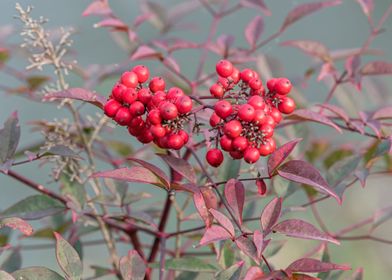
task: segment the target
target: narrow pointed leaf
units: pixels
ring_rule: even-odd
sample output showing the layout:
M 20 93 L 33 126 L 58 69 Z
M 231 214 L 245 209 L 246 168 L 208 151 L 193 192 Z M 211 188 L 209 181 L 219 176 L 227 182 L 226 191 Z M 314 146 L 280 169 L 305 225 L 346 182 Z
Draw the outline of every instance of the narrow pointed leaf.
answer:
M 256 247 L 252 240 L 248 239 L 247 237 L 241 236 L 235 240 L 235 242 L 237 246 L 243 253 L 251 258 L 257 263 L 259 263 L 259 259 Z
M 265 3 L 265 0 L 240 0 L 240 4 L 245 7 L 252 8 L 257 8 L 261 10 L 266 16 L 270 16 L 271 15 L 271 11 L 268 8 Z
M 12 275 L 15 279 L 32 280 L 66 280 L 56 272 L 45 267 L 27 267 L 29 268 L 24 268 L 16 271 L 12 273 Z
M 90 103 L 102 109 L 104 105 L 106 102 L 106 98 L 98 94 L 82 88 L 72 88 L 65 90 L 61 91 L 48 93 L 44 96 L 43 100 L 46 101 L 50 101 L 56 99 L 64 99 L 66 98 L 78 100 Z
M 324 262 L 314 259 L 308 258 L 304 258 L 295 261 L 289 265 L 286 269 L 286 271 L 290 273 L 295 272 L 302 272 L 311 273 L 324 272 L 334 270 L 351 270 L 350 266 Z
M 281 214 L 282 204 L 282 198 L 280 198 L 276 197 L 265 206 L 261 215 L 260 220 L 260 225 L 264 232 L 264 234 L 268 234 L 273 226 L 276 224 Z
M 132 54 L 131 59 L 132 60 L 151 59 L 163 58 L 162 53 L 159 52 L 155 50 L 150 47 L 143 45 L 142 45 Z
M 274 231 L 292 237 L 305 239 L 309 239 L 329 242 L 334 243 L 340 245 L 339 241 L 324 233 L 319 230 L 311 224 L 302 220 L 296 219 L 291 219 L 280 222 L 271 229 Z
M 277 149 L 269 156 L 268 161 L 268 172 L 270 176 L 274 173 L 275 169 L 280 166 L 281 163 L 289 156 L 292 151 L 296 146 L 302 140 L 300 137 L 299 139 L 295 139 L 281 146 Z
M 172 259 L 166 260 L 165 263 L 164 267 L 166 270 L 185 271 L 197 272 L 212 273 L 217 271 L 216 267 L 210 263 L 198 258 L 192 257 L 180 257 L 182 258 Z M 159 268 L 159 263 L 153 263 L 148 266 L 154 268 Z
M 263 271 L 260 267 L 256 266 L 253 266 L 249 268 L 244 277 L 243 280 L 254 280 L 259 279 L 264 275 Z
M 249 23 L 246 27 L 245 30 L 245 37 L 247 41 L 251 48 L 254 48 L 261 35 L 262 34 L 264 29 L 264 25 L 263 18 L 260 16 L 255 16 Z
M 391 62 L 381 61 L 374 61 L 366 64 L 360 69 L 360 73 L 363 75 L 391 75 L 392 73 L 392 64 Z
M 86 8 L 82 14 L 84 16 L 96 15 L 103 16 L 107 16 L 112 14 L 112 11 L 109 6 L 108 0 L 95 0 Z
M 56 255 L 57 261 L 59 265 L 64 272 L 70 279 L 74 280 L 81 279 L 83 268 L 80 258 L 77 252 L 66 240 L 61 237 L 61 235 L 54 231 L 54 233 L 56 240 Z
M 345 113 L 344 109 L 339 107 L 335 105 L 329 104 L 319 104 L 316 106 L 319 106 L 328 110 L 334 113 L 347 123 L 350 123 L 350 119 L 346 112 Z
M 4 124 L 3 128 L 0 131 L 0 165 L 12 159 L 13 155 L 14 155 L 18 145 L 20 137 L 20 127 L 18 123 L 18 115 L 16 111 L 11 114 L 11 115 Z
M 301 119 L 319 123 L 329 126 L 333 127 L 335 129 L 340 133 L 342 133 L 342 130 L 332 121 L 327 117 L 323 115 L 313 111 L 306 109 L 298 109 L 300 110 L 295 110 L 290 116 L 289 118 L 294 119 Z
M 209 211 L 220 224 L 229 232 L 232 237 L 236 236 L 235 235 L 235 232 L 234 227 L 232 223 L 229 218 L 220 212 L 214 209 L 210 209 Z
M 388 106 L 381 108 L 374 112 L 372 116 L 372 119 L 391 119 L 392 117 L 392 106 Z
M 230 267 L 225 270 L 220 271 L 214 278 L 214 279 L 219 280 L 239 280 L 244 263 L 244 261 L 241 261 L 237 263 Z
M 178 173 L 192 183 L 196 183 L 196 175 L 194 170 L 192 166 L 185 160 L 184 159 L 175 157 L 170 155 L 158 154 L 166 163 Z
M 214 225 L 210 226 L 212 227 L 207 228 L 202 238 L 199 243 L 199 246 L 202 246 L 207 245 L 214 242 L 222 240 L 230 239 L 231 237 L 230 233 L 227 230 L 220 226 Z
M 331 59 L 328 48 L 320 42 L 307 40 L 292 40 L 290 41 L 286 41 L 281 43 L 282 46 L 289 46 L 294 47 L 313 57 L 319 58 L 320 60 L 325 61 L 330 61 Z
M 33 229 L 31 225 L 22 219 L 21 219 L 17 217 L 10 217 L 12 218 L 7 218 L 0 220 L 0 229 L 4 226 L 9 227 L 15 230 L 19 230 L 22 233 L 27 236 L 29 236 L 33 233 Z
M 336 199 L 341 204 L 341 199 L 330 187 L 324 178 L 320 174 L 318 170 L 310 164 L 304 161 L 298 160 L 293 160 L 287 162 L 278 169 L 278 172 L 280 176 L 288 180 L 300 183 L 309 185 L 313 187 L 317 190 L 323 193 L 330 195 Z
M 205 224 L 207 228 L 211 226 L 212 224 L 213 218 L 209 211 L 208 212 L 209 209 L 207 205 L 203 195 L 200 191 L 193 193 L 193 199 L 195 207 Z
M 268 240 L 267 243 L 264 239 L 264 236 L 262 232 L 258 230 L 255 230 L 253 236 L 253 243 L 255 244 L 257 253 L 257 257 L 260 258 L 265 248 L 268 243 Z
M 245 199 L 245 190 L 243 184 L 239 181 L 235 179 L 231 179 L 226 183 L 225 187 L 224 192 L 226 199 L 228 203 L 231 207 L 233 211 L 236 218 L 241 225 L 242 223 L 242 215 Z
M 127 158 L 127 159 L 138 163 L 155 174 L 162 182 L 167 188 L 170 188 L 170 180 L 166 174 L 158 167 L 152 164 L 140 159 L 129 157 L 131 158 Z
M 347 157 L 342 160 L 335 162 L 329 169 L 326 177 L 328 182 L 331 186 L 335 186 L 341 182 L 346 178 L 351 175 L 352 172 L 354 172 L 361 160 L 361 156 L 349 156 L 351 157 Z
M 128 254 L 129 255 L 121 257 L 119 262 L 120 270 L 122 276 L 124 280 L 143 280 L 146 272 L 146 266 L 144 261 L 143 260 L 135 250 L 131 250 Z

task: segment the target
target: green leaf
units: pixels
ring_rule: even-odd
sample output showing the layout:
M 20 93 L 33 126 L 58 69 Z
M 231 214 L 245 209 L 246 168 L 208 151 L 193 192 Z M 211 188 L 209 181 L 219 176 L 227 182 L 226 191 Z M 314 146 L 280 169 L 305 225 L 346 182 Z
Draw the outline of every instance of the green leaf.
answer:
M 84 186 L 75 180 L 71 182 L 70 178 L 67 174 L 62 174 L 60 178 L 61 186 L 60 188 L 61 192 L 64 196 L 68 195 L 76 199 L 83 208 L 84 203 L 85 205 L 86 199 L 86 192 Z
M 183 271 L 185 272 L 181 272 L 175 279 L 176 280 L 194 280 L 198 278 L 199 274 L 200 273 L 195 272 Z
M 352 150 L 344 149 L 337 149 L 332 152 L 326 157 L 324 161 L 324 165 L 327 169 L 331 167 L 334 163 L 344 159 L 345 158 L 354 154 Z
M 65 278 L 64 278 L 54 271 L 49 269 L 45 267 L 27 267 L 29 268 L 24 268 L 19 270 L 12 273 L 12 275 L 15 279 L 32 280 L 65 280 Z
M 239 280 L 240 278 L 241 272 L 243 267 L 244 261 L 240 261 L 227 269 L 219 272 L 215 277 L 214 279 L 219 280 Z
M 329 169 L 326 178 L 330 186 L 335 186 L 341 182 L 346 178 L 351 175 L 352 172 L 354 172 L 361 160 L 361 156 L 349 156 L 351 157 L 347 157 L 342 160 L 335 162 Z
M 61 237 L 61 235 L 54 231 L 54 233 L 56 240 L 56 255 L 57 261 L 62 270 L 65 272 L 69 279 L 74 280 L 81 279 L 83 269 L 81 261 L 79 256 L 77 252 L 66 240 Z
M 66 209 L 64 205 L 60 202 L 45 195 L 35 195 L 27 197 L 23 200 L 18 202 L 12 206 L 0 213 L 1 218 L 13 216 L 28 220 L 32 220 L 39 219 L 44 217 L 53 215 L 62 211 Z
M 5 48 L 1 48 L 0 51 L 0 64 L 3 64 L 9 60 L 10 56 L 9 51 L 6 49 Z
M 1 265 L 0 268 L 5 271 L 9 273 L 10 273 L 19 269 L 20 269 L 22 261 L 21 255 L 19 250 L 17 249 L 15 250 L 13 250 L 11 254 L 7 257 Z
M 4 271 L 1 271 L 0 269 L 0 279 L 3 280 L 15 280 L 15 278 L 11 275 Z
M 120 258 L 120 271 L 122 276 L 124 280 L 143 280 L 146 272 L 146 266 L 143 260 L 135 250 L 130 250 L 127 256 L 124 256 Z
M 221 242 L 219 243 L 224 243 L 224 245 L 221 251 L 219 260 L 218 260 L 220 265 L 225 269 L 233 265 L 233 264 L 235 260 L 235 256 L 234 251 L 231 246 L 232 242 L 230 241 L 224 241 L 226 242 Z
M 93 271 L 94 269 L 94 279 L 97 278 L 107 275 L 111 274 L 113 273 L 111 269 L 103 267 L 92 265 L 90 267 Z
M 331 261 L 329 253 L 328 248 L 329 247 L 325 246 L 322 257 L 321 261 L 324 262 L 331 262 Z M 321 279 L 328 279 L 328 278 L 331 273 L 331 271 L 326 271 L 328 272 L 322 272 L 318 273 L 317 277 Z
M 164 269 L 170 270 L 183 271 L 202 272 L 208 272 L 212 273 L 217 271 L 217 268 L 215 266 L 200 259 L 192 257 L 184 257 L 182 258 L 166 260 Z M 157 263 L 151 263 L 149 266 L 153 268 L 159 268 L 161 264 Z
M 16 151 L 17 146 L 19 142 L 20 136 L 20 128 L 18 124 L 18 116 L 16 111 L 11 114 L 11 115 L 4 124 L 3 129 L 0 129 L 0 165 L 6 162 L 12 158 Z
M 34 91 L 40 88 L 43 84 L 49 80 L 49 77 L 45 76 L 32 76 L 28 77 L 26 81 L 27 81 L 28 86 L 31 91 Z

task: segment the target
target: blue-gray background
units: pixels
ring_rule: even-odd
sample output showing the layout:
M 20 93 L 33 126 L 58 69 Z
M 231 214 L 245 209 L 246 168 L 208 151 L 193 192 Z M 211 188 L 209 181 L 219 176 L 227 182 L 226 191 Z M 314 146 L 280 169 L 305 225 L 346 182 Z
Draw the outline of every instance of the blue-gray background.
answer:
M 361 46 L 368 36 L 369 28 L 359 6 L 355 0 L 343 0 L 340 6 L 327 9 L 298 22 L 287 30 L 283 35 L 266 46 L 261 52 L 273 57 L 277 57 L 283 62 L 285 74 L 289 77 L 297 77 L 302 75 L 311 62 L 310 58 L 291 48 L 279 46 L 279 42 L 294 39 L 305 39 L 321 41 L 331 49 L 353 48 Z M 23 6 L 34 5 L 34 16 L 43 16 L 50 19 L 48 27 L 69 26 L 75 27 L 77 32 L 73 37 L 78 63 L 83 66 L 91 64 L 106 64 L 119 63 L 127 58 L 127 54 L 114 43 L 106 29 L 96 29 L 91 26 L 99 19 L 95 17 L 82 17 L 81 13 L 91 1 L 63 0 L 38 0 L 30 1 L 19 1 Z M 390 179 L 369 179 L 367 188 L 361 190 L 358 185 L 348 192 L 343 207 L 332 201 L 322 204 L 320 210 L 326 217 L 326 223 L 332 227 L 353 223 L 369 215 L 379 208 L 388 205 L 392 194 Z M 392 247 L 370 241 L 344 242 L 340 247 L 332 246 L 333 261 L 350 263 L 355 268 L 362 266 L 365 270 L 365 279 L 389 279 L 392 272 Z M 28 102 L 22 98 L 1 93 L 0 118 L 2 123 L 14 110 L 18 110 L 22 131 L 21 147 L 39 138 L 39 133 L 32 133 L 26 124 L 32 120 L 61 118 L 67 116 L 66 112 L 58 110 L 51 105 Z M 267 4 L 274 16 L 264 17 L 265 25 L 264 38 L 275 31 L 281 24 L 288 11 L 297 5 L 308 1 L 266 0 Z M 236 44 L 245 45 L 243 30 L 249 20 L 259 12 L 248 10 L 244 10 L 227 18 L 220 24 L 218 33 L 236 34 Z M 4 209 L 19 199 L 33 193 L 18 183 L 1 174 L 0 179 L 0 208 Z M 207 11 L 199 11 L 190 15 L 185 21 L 197 24 L 199 28 L 194 32 L 177 32 L 177 36 L 199 42 L 206 38 L 211 18 Z M 372 109 L 381 101 L 385 104 L 391 104 L 390 92 L 384 92 L 381 99 L 374 100 L 369 97 L 368 92 L 357 93 L 350 88 L 344 88 L 336 93 L 350 96 L 361 109 Z M 57 270 L 53 249 L 24 252 L 23 266 L 40 265 L 44 264 Z M 116 0 L 109 3 L 117 15 L 126 22 L 130 22 L 137 16 L 139 11 L 137 1 Z M 304 246 L 313 243 L 291 240 L 278 259 L 273 260 L 275 264 L 284 266 L 304 252 Z M 371 47 L 383 49 L 386 55 L 381 59 L 392 60 L 392 19 L 385 23 L 386 32 L 374 41 Z M 322 83 L 316 84 L 314 77 L 308 87 L 299 89 L 304 98 L 315 101 L 324 99 L 329 89 Z M 0 0 L 0 26 L 14 24 L 18 29 L 18 22 L 13 17 L 15 13 L 15 1 Z M 86 264 L 105 264 L 107 257 L 104 247 L 86 247 L 85 256 Z M 48 179 L 45 175 L 46 168 L 41 169 L 34 164 L 16 169 L 44 185 Z M 182 70 L 185 75 L 193 74 L 198 57 L 193 55 L 186 58 L 184 54 L 180 60 Z M 375 1 L 374 19 L 378 19 L 390 4 L 390 0 Z M 389 223 L 381 227 L 377 234 L 386 238 L 392 239 L 392 231 Z M 17 81 L 0 73 L 0 85 L 15 86 Z M 14 59 L 10 63 L 21 70 L 26 66 L 26 60 Z M 148 39 L 157 32 L 147 26 L 141 36 Z M 391 79 L 383 78 L 376 82 L 381 82 L 391 88 Z M 158 1 L 167 6 L 186 1 Z M 20 39 L 17 32 L 11 36 L 11 42 L 18 42 Z M 353 135 L 346 135 L 341 138 L 348 144 Z M 77 86 L 80 80 L 71 78 L 71 86 Z M 108 91 L 108 85 L 96 89 L 102 92 Z M 126 253 L 128 246 L 123 245 L 120 249 L 122 254 Z M 213 59 L 206 64 L 210 68 L 214 63 Z M 324 137 L 337 137 L 333 132 Z M 116 130 L 120 137 L 127 135 Z M 311 221 L 313 217 L 301 214 Z

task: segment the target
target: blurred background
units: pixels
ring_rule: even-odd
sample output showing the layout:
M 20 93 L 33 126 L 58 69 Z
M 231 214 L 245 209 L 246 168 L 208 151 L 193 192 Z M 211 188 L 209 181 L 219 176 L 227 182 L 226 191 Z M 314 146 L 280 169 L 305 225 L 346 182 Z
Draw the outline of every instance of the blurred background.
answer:
M 314 62 L 310 57 L 293 48 L 280 46 L 281 42 L 297 39 L 321 41 L 331 50 L 355 48 L 360 47 L 369 35 L 369 25 L 356 0 L 344 0 L 341 5 L 326 9 L 303 19 L 292 26 L 282 35 L 257 52 L 276 62 L 270 70 L 274 73 L 282 73 L 296 82 L 296 95 L 312 104 L 324 100 L 328 92 L 328 83 L 318 82 L 315 75 L 303 84 L 304 74 Z M 72 37 L 74 41 L 73 53 L 80 66 L 114 64 L 118 64 L 128 59 L 128 53 L 114 42 L 108 30 L 93 27 L 99 18 L 80 16 L 91 1 L 65 0 L 22 0 L 18 2 L 23 6 L 33 5 L 33 17 L 42 16 L 49 19 L 47 28 L 55 29 L 61 26 L 74 28 L 76 32 Z M 339 206 L 335 201 L 329 200 L 320 204 L 319 209 L 328 227 L 334 230 L 372 215 L 377 209 L 387 206 L 391 203 L 392 191 L 392 179 L 388 177 L 371 177 L 364 189 L 357 184 L 346 192 L 343 205 Z M 364 267 L 366 279 L 390 279 L 392 274 L 392 246 L 370 241 L 344 241 L 341 246 L 331 246 L 332 260 L 337 263 L 350 263 L 353 268 Z M 24 97 L 17 94 L 7 94 L 0 90 L 0 120 L 2 124 L 13 111 L 18 110 L 22 131 L 20 149 L 42 138 L 39 132 L 32 132 L 28 124 L 34 120 L 44 119 L 48 120 L 59 119 L 69 116 L 65 110 L 58 110 L 55 105 L 27 101 Z M 355 104 L 358 110 L 370 110 L 376 108 L 380 103 L 392 105 L 391 89 L 392 85 L 390 75 L 379 78 L 365 78 L 362 92 L 358 92 L 351 86 L 343 86 L 337 89 L 335 102 L 341 104 Z M 245 27 L 256 14 L 262 14 L 259 10 L 244 9 L 226 18 L 220 25 L 217 34 L 234 34 L 236 46 L 247 46 L 242 32 Z M 205 9 L 201 8 L 186 17 L 183 22 L 191 23 L 195 28 L 190 31 L 175 31 L 172 35 L 196 42 L 202 42 L 207 37 L 212 18 Z M 266 0 L 266 4 L 272 12 L 272 16 L 264 16 L 265 31 L 261 37 L 265 38 L 279 28 L 288 12 L 295 6 L 310 1 L 298 0 L 294 1 Z M 4 209 L 34 192 L 4 175 L 0 175 L 0 209 Z M 0 28 L 3 32 L 9 28 L 13 30 L 7 42 L 17 45 L 22 41 L 19 35 L 20 23 L 14 18 L 16 1 L 0 0 Z M 278 267 L 284 267 L 316 244 L 311 241 L 303 241 L 290 239 L 287 246 L 271 261 Z M 344 144 L 348 146 L 359 145 L 364 146 L 370 139 L 345 132 L 342 136 L 328 129 L 317 130 L 317 126 L 311 125 L 312 137 L 332 141 L 335 145 Z M 41 250 L 23 250 L 23 266 L 45 265 L 59 272 L 52 248 Z M 126 23 L 131 23 L 140 12 L 138 1 L 130 0 L 108 0 L 116 15 Z M 384 24 L 385 32 L 374 41 L 372 48 L 384 50 L 384 56 L 378 59 L 392 61 L 392 18 Z M 47 175 L 50 171 L 50 167 L 33 164 L 17 167 L 18 171 L 40 183 L 53 186 Z M 89 264 L 99 264 L 105 266 L 108 257 L 105 246 L 93 246 L 84 249 L 84 258 L 87 273 Z M 184 75 L 192 77 L 199 57 L 183 51 L 177 58 Z M 25 55 L 16 49 L 17 55 L 13 56 L 9 64 L 22 71 L 28 64 Z M 391 0 L 376 0 L 373 18 L 377 21 L 390 4 Z M 377 236 L 392 240 L 392 223 L 385 223 L 377 232 Z M 0 72 L 0 84 L 9 87 L 16 87 L 19 81 Z M 147 24 L 138 35 L 145 39 L 156 36 L 158 32 Z M 109 80 L 94 90 L 106 95 L 109 91 L 114 80 Z M 70 74 L 68 81 L 72 87 L 82 86 L 82 80 Z M 297 205 L 303 202 L 304 195 L 295 194 L 288 204 Z M 293 215 L 313 222 L 310 210 Z M 188 1 L 161 0 L 160 4 L 168 7 Z M 161 207 L 160 201 L 161 190 L 152 190 L 157 208 Z M 24 240 L 22 244 L 48 244 L 47 240 Z M 212 55 L 205 68 L 213 69 L 217 58 Z M 115 138 L 124 139 L 128 135 L 123 131 L 115 130 Z M 130 249 L 128 245 L 120 245 L 120 254 L 124 255 Z M 88 107 L 84 109 L 91 117 L 95 115 L 97 109 Z M 265 202 L 255 208 L 260 210 Z M 174 221 L 168 225 L 174 229 Z M 143 185 L 134 187 L 143 190 Z M 131 142 L 137 148 L 141 145 Z M 146 62 L 153 67 L 154 63 Z

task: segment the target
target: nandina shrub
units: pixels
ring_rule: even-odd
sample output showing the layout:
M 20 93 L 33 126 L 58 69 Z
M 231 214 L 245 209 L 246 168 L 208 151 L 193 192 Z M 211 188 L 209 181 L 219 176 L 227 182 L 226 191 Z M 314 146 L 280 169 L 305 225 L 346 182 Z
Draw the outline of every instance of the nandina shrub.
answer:
M 78 65 L 74 59 L 70 32 L 63 29 L 52 34 L 45 27 L 46 19 L 33 17 L 31 8 L 16 5 L 23 43 L 21 47 L 30 59 L 26 70 L 16 69 L 10 58 L 18 55 L 14 44 L 5 40 L 9 32 L 4 27 L 0 55 L 2 73 L 16 78 L 21 84 L 14 88 L 1 84 L 3 93 L 21 95 L 25 100 L 50 103 L 71 115 L 66 119 L 22 120 L 42 133 L 41 141 L 19 148 L 21 130 L 17 111 L 11 114 L 0 131 L 0 163 L 2 178 L 9 177 L 34 190 L 35 194 L 0 208 L 0 254 L 4 254 L 0 272 L 0 279 L 167 279 L 363 279 L 363 268 L 369 260 L 366 254 L 360 257 L 361 265 L 349 266 L 352 260 L 340 246 L 343 242 L 369 240 L 389 245 L 392 241 L 379 235 L 377 229 L 392 217 L 391 207 L 381 207 L 371 217 L 355 218 L 349 223 L 339 221 L 339 215 L 343 216 L 348 188 L 367 187 L 368 176 L 389 175 L 392 168 L 390 124 L 392 108 L 386 104 L 391 99 L 376 91 L 386 84 L 380 79 L 376 81 L 368 76 L 392 74 L 392 64 L 383 58 L 365 58 L 364 55 L 382 55 L 382 51 L 371 49 L 372 43 L 382 32 L 392 10 L 391 4 L 379 18 L 373 15 L 374 1 L 358 0 L 358 12 L 363 12 L 371 31 L 360 48 L 331 51 L 321 42 L 309 40 L 283 41 L 280 45 L 294 47 L 315 60 L 304 75 L 280 74 L 263 54 L 265 45 L 273 45 L 298 21 L 327 9 L 340 9 L 341 1 L 310 2 L 291 7 L 281 5 L 286 14 L 279 29 L 268 37 L 263 34 L 265 16 L 274 14 L 262 0 L 220 1 L 185 1 L 173 7 L 165 7 L 163 2 L 142 2 L 138 17 L 125 21 L 120 19 L 105 0 L 96 0 L 88 5 L 82 16 L 98 18 L 96 27 L 107 28 L 115 40 L 129 52 L 129 59 L 98 67 Z M 207 12 L 212 20 L 206 41 L 198 42 L 177 36 L 176 29 L 186 28 L 183 19 L 192 15 Z M 217 28 L 226 17 L 235 20 L 241 10 L 253 9 L 254 15 L 243 31 L 246 42 L 236 43 L 229 29 L 220 35 Z M 58 267 L 48 267 L 37 258 L 31 267 L 21 266 L 21 256 L 27 249 L 54 248 L 53 252 L 39 252 L 56 256 Z M 306 99 L 306 83 L 313 80 L 326 83 L 329 89 L 325 99 L 314 104 Z M 20 164 L 33 169 L 48 164 L 53 172 L 48 175 L 54 188 L 27 176 L 19 170 Z M 339 97 L 350 94 L 343 87 L 355 92 L 356 96 L 368 95 L 373 104 L 370 112 Z M 105 261 L 83 257 L 89 246 L 104 244 L 109 256 Z M 285 240 L 307 239 L 309 246 L 288 259 Z M 146 39 L 140 30 L 149 23 L 160 32 Z M 49 244 L 26 245 L 25 241 L 46 238 Z M 82 84 L 71 83 L 68 75 L 81 77 Z M 332 211 L 337 213 L 333 223 L 328 223 L 325 218 Z M 88 115 L 82 108 L 89 106 L 95 109 L 95 116 Z M 53 75 L 37 74 L 42 69 L 54 69 Z M 181 69 L 186 65 L 195 73 L 191 77 Z M 199 58 L 197 64 L 188 65 L 195 55 Z M 328 212 L 320 204 L 330 200 Z M 192 53 L 192 57 L 176 55 L 182 52 Z M 305 219 L 303 213 L 309 212 L 315 217 Z M 105 88 L 107 92 L 96 93 L 97 88 Z M 329 135 L 317 137 L 327 129 Z M 98 232 L 100 239 L 91 239 Z M 370 80 L 377 86 L 368 86 Z

